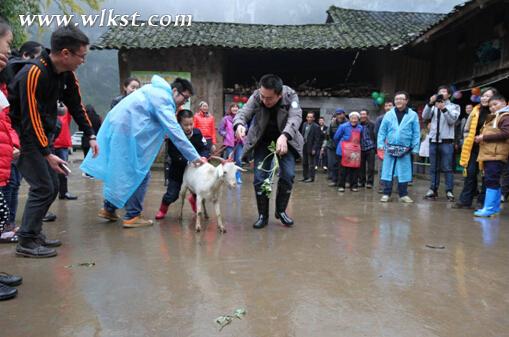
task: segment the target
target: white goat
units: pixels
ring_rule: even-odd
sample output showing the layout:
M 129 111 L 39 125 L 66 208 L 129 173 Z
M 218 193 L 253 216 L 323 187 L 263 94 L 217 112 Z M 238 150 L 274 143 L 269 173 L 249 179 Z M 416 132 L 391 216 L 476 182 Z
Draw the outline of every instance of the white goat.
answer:
M 219 231 L 225 234 L 226 230 L 223 224 L 219 201 L 222 191 L 222 187 L 225 183 L 230 188 L 235 188 L 237 184 L 236 181 L 236 172 L 239 170 L 245 172 L 245 170 L 236 165 L 233 161 L 224 159 L 217 157 L 210 157 L 221 160 L 221 164 L 215 167 L 209 163 L 204 164 L 198 167 L 191 165 L 187 165 L 183 178 L 183 182 L 180 193 L 181 205 L 179 218 L 182 219 L 182 213 L 187 190 L 196 195 L 196 204 L 197 212 L 195 228 L 196 232 L 201 232 L 201 216 L 203 215 L 208 219 L 205 202 L 209 201 L 213 203 L 216 213 Z

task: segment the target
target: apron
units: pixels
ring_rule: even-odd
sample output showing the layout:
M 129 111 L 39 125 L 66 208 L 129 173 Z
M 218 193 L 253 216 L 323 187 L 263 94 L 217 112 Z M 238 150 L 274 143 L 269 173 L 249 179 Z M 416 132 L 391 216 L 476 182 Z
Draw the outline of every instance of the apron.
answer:
M 361 165 L 361 147 L 360 143 L 361 133 L 359 130 L 352 130 L 352 133 L 350 139 L 341 143 L 342 154 L 341 165 L 344 167 L 355 168 L 359 168 Z

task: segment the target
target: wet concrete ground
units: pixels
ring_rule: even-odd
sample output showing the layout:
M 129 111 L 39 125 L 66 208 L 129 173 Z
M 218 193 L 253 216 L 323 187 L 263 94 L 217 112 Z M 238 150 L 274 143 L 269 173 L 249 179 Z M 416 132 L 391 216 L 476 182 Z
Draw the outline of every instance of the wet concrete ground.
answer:
M 420 336 L 509 336 L 509 210 L 494 220 L 475 220 L 470 211 L 450 209 L 451 204 L 445 201 L 430 202 L 421 200 L 428 184 L 420 180 L 409 192 L 417 204 L 379 203 L 379 194 L 372 190 L 340 194 L 328 187 L 322 173 L 313 184 L 297 183 L 289 209 L 296 222 L 294 229 L 283 228 L 273 217 L 267 229 L 255 231 L 251 225 L 257 215 L 250 174 L 245 174 L 243 187 L 224 193 L 222 208 L 228 233 L 218 234 L 213 210 L 205 231 L 197 235 L 193 230 L 193 217 L 187 202 L 182 225 L 176 218 L 173 206 L 166 219 L 149 228 L 123 229 L 120 223 L 107 223 L 94 216 L 101 205 L 101 184 L 81 177 L 74 164 L 70 190 L 80 196 L 78 201 L 56 201 L 51 210 L 59 216 L 57 222 L 44 225 L 47 234 L 64 241 L 57 258 L 38 260 L 14 257 L 14 245 L 0 246 L 1 270 L 23 275 L 24 282 L 16 299 L 0 303 L 0 336 L 10 337 L 167 336 Z M 154 216 L 164 189 L 162 173 L 155 171 L 146 201 L 146 215 Z M 248 314 L 220 331 L 214 321 L 219 315 L 232 314 L 236 308 L 245 308 Z M 94 267 L 65 267 L 86 262 L 96 262 Z M 430 249 L 426 245 L 445 246 L 445 249 Z

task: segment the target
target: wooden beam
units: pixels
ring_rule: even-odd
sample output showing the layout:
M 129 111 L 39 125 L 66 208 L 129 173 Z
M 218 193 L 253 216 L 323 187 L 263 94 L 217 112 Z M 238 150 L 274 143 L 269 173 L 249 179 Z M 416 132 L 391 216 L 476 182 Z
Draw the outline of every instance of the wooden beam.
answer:
M 482 9 L 489 5 L 490 5 L 498 0 L 474 0 L 473 2 L 460 9 L 455 13 L 445 19 L 434 27 L 429 30 L 411 43 L 411 46 L 414 46 L 422 42 L 426 43 L 434 35 L 439 32 L 446 27 L 456 22 L 465 16 L 469 14 L 473 14 L 472 12 L 479 8 Z

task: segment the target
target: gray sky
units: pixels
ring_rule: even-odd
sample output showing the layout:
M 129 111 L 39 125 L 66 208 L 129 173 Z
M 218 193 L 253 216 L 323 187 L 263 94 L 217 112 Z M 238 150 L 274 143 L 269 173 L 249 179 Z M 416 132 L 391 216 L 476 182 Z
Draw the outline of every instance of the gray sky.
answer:
M 247 23 L 290 24 L 323 23 L 326 18 L 326 10 L 332 5 L 348 8 L 374 10 L 403 11 L 430 12 L 444 13 L 449 11 L 456 5 L 464 1 L 454 0 L 327 0 L 223 0 L 207 1 L 201 0 L 171 1 L 149 0 L 105 0 L 102 8 L 112 8 L 124 14 L 129 14 L 135 11 L 139 12 L 143 19 L 153 14 L 192 14 L 195 21 L 221 21 Z

